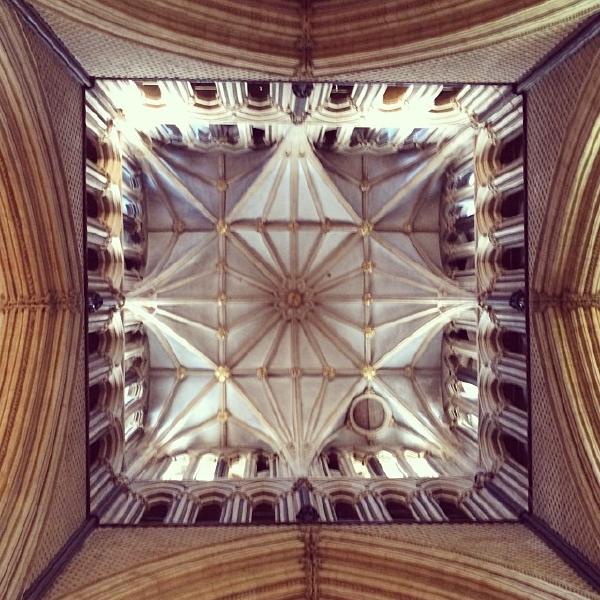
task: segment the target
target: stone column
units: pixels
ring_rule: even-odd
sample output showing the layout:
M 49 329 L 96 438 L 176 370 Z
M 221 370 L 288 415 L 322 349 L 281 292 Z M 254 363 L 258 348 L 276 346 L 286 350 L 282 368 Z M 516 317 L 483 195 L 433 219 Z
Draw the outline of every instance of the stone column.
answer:
M 249 500 L 245 495 L 238 491 L 236 491 L 227 499 L 221 519 L 221 523 L 245 523 L 250 522 L 250 504 Z

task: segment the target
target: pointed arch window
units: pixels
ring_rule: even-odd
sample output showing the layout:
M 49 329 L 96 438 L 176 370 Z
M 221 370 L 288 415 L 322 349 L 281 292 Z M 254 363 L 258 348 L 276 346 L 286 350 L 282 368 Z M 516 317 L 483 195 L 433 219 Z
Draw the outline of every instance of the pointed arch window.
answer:
M 366 464 L 365 464 L 353 454 L 351 458 L 353 468 L 356 474 L 360 477 L 371 478 L 371 474 Z
M 143 410 L 138 410 L 128 416 L 125 422 L 125 440 L 128 441 L 136 431 L 142 427 L 143 419 L 144 417 Z
M 457 503 L 446 499 L 438 498 L 437 501 L 439 505 L 443 512 L 450 521 L 462 521 L 466 519 L 466 515 L 463 511 L 457 504 Z
M 214 480 L 218 458 L 214 453 L 207 453 L 202 455 L 195 470 L 194 479 L 200 481 L 210 481 Z
M 195 523 L 214 522 L 219 522 L 221 517 L 222 510 L 222 506 L 217 502 L 211 502 L 201 506 L 198 511 L 195 518 Z
M 380 464 L 386 477 L 391 478 L 399 478 L 406 477 L 406 472 L 401 468 L 396 456 L 390 452 L 382 449 L 377 455 Z
M 158 502 L 154 503 L 146 508 L 141 518 L 140 522 L 145 523 L 163 523 L 168 513 L 169 509 L 169 504 L 166 502 Z
M 360 521 L 358 514 L 354 505 L 347 501 L 343 500 L 337 500 L 334 504 L 334 510 L 337 521 Z
M 335 451 L 329 451 L 326 458 L 329 472 L 331 476 L 337 476 L 341 475 L 341 472 L 338 455 Z
M 268 476 L 269 472 L 269 458 L 261 454 L 256 457 L 256 475 L 259 477 L 263 477 Z
M 275 507 L 271 504 L 267 502 L 260 502 L 252 508 L 251 523 L 275 523 Z
M 181 480 L 184 476 L 190 461 L 190 456 L 187 454 L 181 454 L 171 458 L 170 464 L 162 475 L 162 480 Z
M 414 520 L 414 517 L 408 505 L 405 504 L 397 500 L 390 499 L 385 502 L 385 506 L 390 516 L 394 520 Z
M 405 450 L 405 459 L 411 468 L 418 477 L 438 477 L 439 475 L 432 467 L 426 457 L 421 453 L 409 450 Z
M 228 479 L 240 479 L 244 477 L 247 458 L 245 455 L 240 455 L 232 459 L 231 459 L 228 472 Z

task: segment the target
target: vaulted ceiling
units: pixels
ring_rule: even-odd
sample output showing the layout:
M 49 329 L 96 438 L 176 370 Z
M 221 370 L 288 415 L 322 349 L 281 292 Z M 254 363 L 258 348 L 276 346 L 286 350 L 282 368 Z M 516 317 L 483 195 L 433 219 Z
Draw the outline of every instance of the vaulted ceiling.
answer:
M 290 476 L 307 475 L 317 454 L 326 446 L 404 448 L 429 451 L 447 463 L 447 475 L 475 469 L 474 461 L 465 458 L 460 439 L 449 429 L 441 401 L 441 331 L 453 317 L 476 307 L 476 296 L 443 275 L 440 262 L 439 204 L 445 170 L 457 152 L 472 142 L 466 130 L 447 143 L 420 148 L 414 144 L 400 151 L 395 147 L 334 152 L 315 145 L 312 125 L 279 125 L 279 141 L 270 146 L 254 148 L 215 143 L 199 148 L 184 144 L 160 144 L 140 134 L 141 123 L 136 128 L 121 124 L 131 153 L 138 158 L 143 171 L 148 223 L 148 258 L 144 279 L 127 293 L 126 315 L 145 324 L 150 338 L 151 385 L 146 445 L 157 456 L 238 448 L 260 448 L 280 454 Z
M 28 48 L 26 36 L 7 3 L 0 4 L 3 51 L 1 56 L 9 85 L 2 86 L 3 142 L 22 151 L 6 153 L 8 164 L 1 174 L 2 185 L 12 193 L 0 195 L 3 211 L 10 218 L 1 220 L 4 263 L 11 267 L 2 270 L 5 298 L 2 305 L 5 330 L 13 333 L 5 339 L 10 348 L 3 354 L 2 369 L 11 376 L 4 378 L 7 415 L 15 417 L 6 421 L 7 454 L 3 462 L 15 476 L 9 476 L 2 510 L 7 533 L 0 560 L 5 575 L 0 582 L 3 595 L 16 598 L 71 533 L 77 531 L 78 506 L 85 517 L 85 485 L 78 485 L 68 456 L 73 438 L 73 410 L 81 401 L 72 377 L 77 368 L 78 351 L 65 351 L 64 337 L 79 338 L 76 285 L 63 282 L 65 260 L 77 264 L 77 246 L 75 232 L 65 199 L 68 195 L 64 183 L 72 166 L 80 163 L 76 150 L 71 159 L 59 134 L 74 111 L 64 103 L 72 84 L 45 58 L 36 63 L 35 46 Z M 580 62 L 568 62 L 555 71 L 555 80 L 546 77 L 534 89 L 539 99 L 532 98 L 529 125 L 539 141 L 531 140 L 528 153 L 540 179 L 551 181 L 556 165 L 583 165 L 587 147 L 578 128 L 571 131 L 579 143 L 564 142 L 561 136 L 573 113 L 575 120 L 587 121 L 589 101 L 586 93 L 570 104 L 569 97 L 581 85 L 574 73 L 587 74 Z M 561 381 L 540 392 L 539 413 L 552 415 L 549 421 L 560 424 L 562 411 L 578 416 L 586 407 L 577 392 L 586 393 L 587 407 L 594 406 L 592 391 L 595 385 L 594 352 L 586 352 L 577 335 L 569 335 L 569 331 L 589 331 L 590 327 L 575 327 L 571 305 L 560 306 L 562 325 L 543 331 L 533 319 L 533 332 L 549 350 L 541 356 L 546 375 L 564 367 Z M 552 445 L 545 444 L 547 436 L 538 436 L 538 464 L 545 464 L 544 445 L 558 447 L 558 452 L 567 456 L 570 469 L 535 469 L 533 481 L 538 490 L 534 515 L 556 514 L 556 520 L 549 523 L 578 548 L 581 544 L 560 507 L 575 507 L 571 512 L 585 526 L 598 522 L 593 517 L 599 494 L 588 494 L 585 488 L 575 499 L 567 491 L 568 470 L 573 472 L 576 481 L 591 485 L 598 478 L 588 477 L 585 465 L 596 445 L 585 442 L 573 427 L 560 427 Z M 492 75 L 500 73 L 504 81 L 516 81 L 525 70 L 514 61 L 498 60 L 497 36 L 479 36 L 483 44 L 490 44 L 471 61 L 464 59 L 462 30 L 456 33 L 457 44 L 450 48 L 430 33 L 440 33 L 436 20 L 429 29 L 418 28 L 422 37 L 432 39 L 438 53 L 458 52 L 455 63 L 428 61 L 445 70 L 444 75 L 453 80 L 461 80 L 460 68 L 469 76 L 482 79 L 479 65 L 492 66 Z M 91 30 L 82 32 L 67 19 L 61 29 L 57 19 L 56 30 L 80 59 L 93 76 L 102 74 L 92 61 L 101 60 L 113 74 L 134 76 L 132 65 L 151 53 L 145 44 L 138 54 L 121 52 L 122 48 L 94 41 Z M 533 19 L 523 10 L 521 21 L 498 29 L 528 68 L 562 37 L 565 29 L 553 30 Z M 556 244 L 557 232 L 549 225 L 561 211 L 560 203 L 570 196 L 557 186 L 549 184 L 548 189 L 530 188 L 530 193 L 548 220 L 543 225 L 544 242 L 561 253 L 571 249 L 570 244 Z M 147 12 L 138 1 L 136 18 L 119 20 L 133 31 L 125 35 L 133 40 L 137 20 L 144 30 L 137 36 L 145 41 L 148 31 Z M 87 544 L 95 567 L 101 554 L 114 562 L 114 543 L 96 540 Z M 567 203 L 576 216 L 587 224 L 591 213 L 589 196 L 579 192 L 576 202 Z M 109 32 L 114 12 L 105 3 L 96 2 L 100 7 L 97 28 Z M 564 23 L 567 29 L 576 26 L 578 19 L 568 19 L 555 8 L 560 2 L 544 2 L 555 23 Z M 36 0 L 32 4 L 64 9 L 64 16 L 73 19 L 75 2 Z M 572 245 L 582 244 L 590 256 L 596 255 L 598 236 L 571 236 Z M 473 3 L 464 3 L 453 12 L 455 22 L 470 26 L 460 11 L 468 15 L 480 14 Z M 520 22 L 547 40 L 547 45 L 536 49 L 531 36 L 521 35 Z M 95 570 L 73 560 L 75 585 L 80 587 L 82 570 L 89 574 Z M 374 68 L 389 62 L 389 56 L 374 47 Z M 535 556 L 531 562 L 556 571 L 556 561 Z M 565 9 L 577 5 L 586 11 L 597 10 L 596 4 L 587 2 L 561 3 Z M 564 282 L 579 281 L 580 273 L 574 268 L 564 268 Z M 169 64 L 178 65 L 186 61 L 181 43 Z M 60 351 L 49 354 L 47 344 L 34 341 L 60 340 Z M 273 52 L 262 62 L 269 74 L 279 54 Z M 155 76 L 174 76 L 162 63 L 151 74 Z M 138 530 L 143 538 L 134 542 L 146 546 L 151 529 Z M 535 266 L 531 272 L 553 284 L 553 279 Z M 196 34 L 205 30 L 206 19 L 200 19 L 192 28 Z M 189 22 L 189 10 L 181 10 L 178 22 Z M 393 31 L 388 37 L 394 45 L 404 37 Z M 581 189 L 579 177 L 567 178 L 574 189 Z M 406 79 L 414 80 L 419 73 L 410 65 Z M 164 43 L 182 39 L 168 31 Z M 391 26 L 405 19 L 379 19 Z M 246 36 L 233 34 L 228 41 L 244 41 Z M 380 8 L 402 14 L 388 2 Z M 593 85 L 597 69 L 591 68 L 588 82 Z M 116 531 L 129 535 L 132 530 L 107 528 L 104 532 Z M 227 24 L 231 35 L 231 20 L 218 18 L 214 21 Z M 32 351 L 44 354 L 40 361 L 31 359 Z M 133 55 L 127 69 L 123 69 L 123 60 Z M 54 92 L 42 96 L 38 92 L 44 87 Z M 63 306 L 65 289 L 68 302 L 57 314 L 57 306 Z M 593 437 L 594 428 L 579 428 Z M 579 387 L 574 390 L 568 385 L 575 378 Z M 562 339 L 552 339 L 551 332 L 560 332 Z M 595 338 L 593 333 L 584 340 L 593 345 Z M 538 239 L 535 233 L 530 244 L 535 249 Z M 56 337 L 58 322 L 64 335 Z M 560 221 L 569 224 L 578 222 L 573 218 Z M 466 544 L 470 544 L 473 531 L 469 531 Z M 439 10 L 428 5 L 427 9 L 436 14 Z M 339 72 L 329 71 L 331 77 L 339 77 Z M 130 546 L 120 544 L 131 556 Z M 574 436 L 567 441 L 562 439 L 563 434 Z M 336 17 L 335 30 L 343 19 Z M 375 19 L 380 16 L 374 11 L 369 14 Z M 542 471 L 552 475 L 543 480 Z M 357 31 L 364 25 L 357 19 Z M 585 305 L 588 313 L 597 309 Z M 31 337 L 32 330 L 43 332 Z M 423 68 L 429 79 L 432 72 Z M 579 295 L 581 303 L 589 299 Z M 197 43 L 204 48 L 205 39 Z M 143 5 L 158 4 L 153 0 Z M 239 12 L 239 4 L 232 9 Z

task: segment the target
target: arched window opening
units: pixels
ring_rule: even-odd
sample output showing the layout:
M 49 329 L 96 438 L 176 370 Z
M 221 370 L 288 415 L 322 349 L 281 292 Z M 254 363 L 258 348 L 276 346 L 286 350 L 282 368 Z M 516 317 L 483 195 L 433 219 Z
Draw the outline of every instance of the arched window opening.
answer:
M 356 521 L 360 520 L 358 514 L 354 505 L 347 501 L 339 500 L 334 503 L 334 511 L 337 521 Z
M 140 378 L 140 377 L 139 373 L 137 369 L 133 367 L 131 367 L 126 371 L 125 376 L 125 385 L 128 386 L 133 384 L 137 382 Z
M 164 472 L 161 478 L 164 480 L 182 480 L 188 467 L 190 460 L 190 456 L 187 454 L 180 454 L 171 458 L 170 464 Z
M 134 190 L 136 190 L 140 189 L 141 185 L 141 181 L 139 177 L 135 174 L 131 174 L 129 180 L 129 187 Z
M 87 247 L 87 269 L 90 271 L 97 271 L 99 267 L 100 263 L 99 256 L 97 250 L 93 248 Z
M 265 130 L 261 128 L 252 127 L 252 138 L 254 146 L 261 146 L 265 144 Z
M 96 196 L 92 192 L 88 191 L 86 193 L 86 206 L 87 216 L 91 218 L 98 218 L 99 213 L 98 202 Z
M 456 369 L 456 377 L 463 385 L 463 389 L 465 389 L 464 384 L 469 384 L 473 387 L 467 389 L 472 393 L 474 398 L 478 397 L 477 396 L 477 391 L 472 389 L 477 387 L 477 373 L 475 369 L 462 366 Z
M 478 400 L 478 386 L 468 382 L 460 381 L 461 391 L 463 396 L 471 400 Z
M 458 216 L 462 218 L 469 217 L 473 216 L 475 212 L 475 208 L 474 199 L 470 198 L 458 204 L 457 203 Z
M 134 218 L 138 215 L 139 211 L 138 207 L 137 207 L 136 203 L 125 197 L 122 203 L 123 214 L 132 218 Z
M 168 513 L 169 509 L 169 503 L 165 502 L 157 502 L 147 507 L 144 512 L 141 518 L 140 522 L 150 524 L 163 523 Z
M 517 354 L 525 355 L 526 347 L 525 340 L 523 335 L 517 332 L 513 331 L 501 331 L 500 341 L 502 346 L 505 351 Z
M 275 523 L 275 507 L 271 504 L 267 502 L 261 502 L 252 507 L 251 523 Z
M 385 500 L 385 506 L 390 516 L 394 520 L 414 520 L 414 517 L 408 505 L 395 500 Z
M 469 332 L 465 329 L 454 329 L 449 332 L 449 337 L 455 340 L 469 341 L 470 340 L 469 336 Z
M 448 88 L 444 87 L 441 93 L 436 97 L 434 102 L 436 107 L 440 107 L 448 104 L 453 101 L 457 94 L 459 90 L 452 88 Z
M 90 135 L 86 135 L 85 142 L 85 148 L 86 158 L 94 164 L 97 164 L 99 159 L 98 148 L 95 140 Z
M 131 437 L 126 440 L 127 444 L 127 447 L 130 448 L 137 444 L 141 441 L 144 436 L 144 432 L 142 428 L 138 428 Z
M 518 464 L 527 469 L 528 465 L 528 453 L 526 445 L 521 441 L 510 435 L 502 433 L 501 440 L 508 456 L 514 460 Z
M 98 462 L 104 443 L 102 439 L 98 439 L 92 443 L 89 447 L 89 457 L 90 465 L 93 465 Z
M 123 224 L 124 230 L 132 236 L 138 232 L 138 226 L 135 220 L 131 218 L 126 214 L 124 212 L 124 217 Z
M 212 453 L 206 453 L 200 458 L 194 476 L 194 480 L 205 481 L 210 481 L 214 480 L 215 476 L 218 457 Z
M 245 455 L 240 455 L 230 459 L 228 474 L 228 479 L 240 479 L 244 477 L 247 458 Z
M 439 475 L 432 467 L 426 457 L 421 453 L 409 450 L 405 450 L 405 458 L 409 465 L 416 475 L 417 477 L 430 478 L 438 477 Z
M 260 454 L 256 459 L 256 476 L 265 476 L 269 474 L 269 460 L 265 455 Z
M 180 129 L 176 125 L 172 124 L 167 124 L 166 127 L 168 133 L 167 134 L 172 144 L 173 143 L 183 143 L 183 135 Z
M 161 100 L 162 94 L 159 85 L 151 83 L 138 83 L 137 85 L 145 97 L 145 98 L 154 102 L 157 102 Z
M 521 134 L 504 143 L 501 149 L 499 158 L 502 166 L 507 166 L 522 156 L 523 144 L 523 136 Z
M 133 188 L 132 182 L 133 176 L 132 172 L 128 166 L 125 162 L 123 162 L 121 172 L 122 178 L 122 182 L 124 186 L 128 186 L 131 188 Z
M 406 474 L 400 465 L 396 456 L 390 452 L 382 449 L 377 455 L 378 461 L 381 466 L 384 473 L 388 478 L 398 478 L 405 477 Z
M 528 407 L 525 393 L 522 387 L 513 383 L 507 382 L 502 382 L 500 385 L 500 391 L 504 399 L 514 407 L 527 412 Z
M 143 411 L 139 410 L 131 414 L 126 418 L 124 427 L 124 431 L 125 439 L 128 442 L 132 438 L 133 434 L 139 430 L 142 426 L 143 420 Z
M 92 354 L 97 352 L 100 346 L 101 338 L 99 332 L 89 332 L 87 338 L 88 336 L 88 354 Z
M 350 147 L 353 147 L 359 144 L 364 143 L 368 141 L 369 137 L 370 128 L 366 127 L 357 127 L 353 129 L 350 142 Z
M 194 93 L 196 98 L 201 102 L 214 102 L 217 98 L 217 94 L 216 85 L 213 83 L 202 83 L 198 84 L 193 84 Z
M 377 477 L 384 477 L 385 473 L 377 457 L 370 457 L 368 460 L 368 465 L 370 469 L 372 474 Z
M 334 104 L 343 104 L 350 100 L 354 85 L 338 85 L 334 85 L 330 94 L 330 102 Z
M 512 247 L 503 249 L 501 259 L 501 264 L 504 269 L 509 270 L 521 269 L 524 268 L 525 256 L 524 247 Z
M 194 130 L 200 141 L 215 140 L 227 144 L 235 144 L 239 139 L 240 134 L 237 125 L 230 125 L 221 124 L 217 125 L 209 125 L 208 129 L 201 127 Z M 264 145 L 265 129 L 252 127 L 252 136 L 255 145 Z
M 524 202 L 524 190 L 521 189 L 512 193 L 503 199 L 500 209 L 501 214 L 504 219 L 515 217 L 523 214 Z
M 102 384 L 96 383 L 89 388 L 88 396 L 89 408 L 90 412 L 94 411 L 98 408 L 100 400 L 102 393 Z
M 474 183 L 474 174 L 472 170 L 466 170 L 459 175 L 455 180 L 455 187 L 460 188 L 468 186 L 472 186 Z
M 266 82 L 256 82 L 252 83 L 247 83 L 248 95 L 252 101 L 260 103 L 267 101 L 269 97 L 270 85 Z
M 337 453 L 331 450 L 327 455 L 327 463 L 329 471 L 331 475 L 341 475 L 341 471 L 338 457 Z
M 322 145 L 326 148 L 330 148 L 334 146 L 336 142 L 337 136 L 337 129 L 328 129 L 324 134 L 322 140 Z
M 450 521 L 458 521 L 465 520 L 466 516 L 460 507 L 455 503 L 451 501 L 446 499 L 438 498 L 437 501 L 439 505 L 443 512 Z
M 396 86 L 392 86 L 388 85 L 384 93 L 383 98 L 383 104 L 396 104 L 405 94 L 409 89 L 406 87 Z
M 133 345 L 142 341 L 145 335 L 139 330 L 133 330 L 135 331 L 130 331 L 126 333 L 125 338 L 125 343 Z
M 478 430 L 479 422 L 479 418 L 477 414 L 471 413 L 464 413 L 460 412 L 458 416 L 457 422 L 459 426 L 472 430 L 476 432 Z
M 353 454 L 351 458 L 352 465 L 355 472 L 359 477 L 370 478 L 371 475 L 367 467 L 362 460 L 360 460 L 357 456 Z
M 196 514 L 195 523 L 216 522 L 220 521 L 222 510 L 220 503 L 212 502 L 201 506 Z

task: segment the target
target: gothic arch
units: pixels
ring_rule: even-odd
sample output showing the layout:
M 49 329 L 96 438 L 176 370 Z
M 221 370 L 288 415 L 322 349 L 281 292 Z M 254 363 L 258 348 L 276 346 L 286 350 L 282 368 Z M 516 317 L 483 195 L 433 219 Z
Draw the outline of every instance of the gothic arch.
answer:
M 597 540 L 600 536 L 598 520 L 591 517 L 600 510 L 600 410 L 597 400 L 600 392 L 600 382 L 598 358 L 600 313 L 598 299 L 600 275 L 600 241 L 598 215 L 600 211 L 599 177 L 600 171 L 600 156 L 598 152 L 600 125 L 598 110 L 600 95 L 595 74 L 600 66 L 600 56 L 597 52 L 577 101 L 559 157 L 550 190 L 549 207 L 534 266 L 532 282 L 539 304 L 532 313 L 532 331 L 539 353 L 548 359 L 542 365 L 543 376 L 548 382 L 548 404 L 559 427 L 562 449 L 573 467 L 573 477 L 577 484 L 578 504 L 587 514 Z M 566 240 L 564 244 L 555 244 L 556 239 Z
M 257 77 L 309 77 L 326 78 L 345 73 L 406 66 L 416 63 L 435 64 L 436 59 L 501 44 L 510 38 L 512 30 L 517 30 L 521 36 L 530 36 L 545 28 L 551 28 L 590 13 L 592 8 L 574 0 L 567 2 L 556 0 L 523 3 L 518 0 L 508 0 L 500 6 L 493 0 L 475 0 L 462 9 L 451 12 L 454 4 L 449 0 L 438 0 L 432 5 L 413 6 L 407 12 L 405 3 L 399 0 L 383 5 L 376 2 L 349 2 L 342 5 L 336 4 L 334 12 L 328 2 L 306 11 L 298 10 L 295 4 L 281 4 L 273 1 L 245 6 L 226 3 L 208 7 L 177 2 L 178 17 L 165 22 L 162 18 L 161 5 L 155 0 L 145 0 L 131 7 L 117 2 L 88 1 L 84 6 L 71 0 L 35 0 L 34 4 L 46 17 L 66 21 L 65 26 L 71 29 L 83 28 L 90 37 L 108 29 L 117 41 L 129 41 L 145 47 L 152 53 L 159 51 L 214 65 L 221 65 L 236 74 L 249 69 Z M 302 46 L 297 39 L 304 39 L 303 22 L 309 22 L 310 39 Z M 444 21 L 444 27 L 440 27 L 439 15 L 452 15 Z M 376 44 L 366 32 L 377 32 Z M 225 32 L 221 26 L 224 22 L 229 26 Z M 516 79 L 518 71 L 509 70 Z
M 45 98 L 39 91 L 42 87 L 29 46 L 8 5 L 0 5 L 0 68 L 4 74 L 0 94 L 0 143 L 12 151 L 2 153 L 0 175 L 0 325 L 4 333 L 0 338 L 0 397 L 3 401 L 0 428 L 2 463 L 0 521 L 7 525 L 0 551 L 0 597 L 17 597 L 44 526 L 67 436 L 68 416 L 74 397 L 77 370 L 75 366 L 82 347 L 82 279 L 77 237 L 69 206 L 67 182 Z
M 498 564 L 493 557 L 480 556 L 473 550 L 455 551 L 443 545 L 439 547 L 393 536 L 377 537 L 356 528 L 346 526 L 301 532 L 294 528 L 253 528 L 242 544 L 236 539 L 178 552 L 159 558 L 150 558 L 133 569 L 122 568 L 69 593 L 70 600 L 116 600 L 130 598 L 133 591 L 150 600 L 167 596 L 192 597 L 201 586 L 204 600 L 223 600 L 232 596 L 253 598 L 257 600 L 294 600 L 303 596 L 331 600 L 345 600 L 358 596 L 371 600 L 406 598 L 434 600 L 458 600 L 466 598 L 488 598 L 492 600 L 577 600 L 585 598 L 582 594 L 557 586 L 558 575 L 542 578 L 519 563 L 506 566 Z

